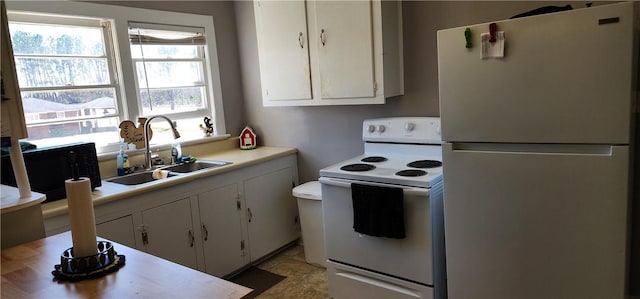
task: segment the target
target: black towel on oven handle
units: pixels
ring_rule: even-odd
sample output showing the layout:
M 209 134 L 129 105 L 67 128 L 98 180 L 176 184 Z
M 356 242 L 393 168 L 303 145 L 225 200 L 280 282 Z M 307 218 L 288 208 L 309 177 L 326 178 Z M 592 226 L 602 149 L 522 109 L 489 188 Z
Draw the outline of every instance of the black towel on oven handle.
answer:
M 353 216 L 354 220 L 353 227 L 356 232 L 371 236 L 401 239 L 405 238 L 404 204 L 403 197 L 403 189 L 399 188 L 367 185 L 352 183 L 351 185 L 353 209 Z

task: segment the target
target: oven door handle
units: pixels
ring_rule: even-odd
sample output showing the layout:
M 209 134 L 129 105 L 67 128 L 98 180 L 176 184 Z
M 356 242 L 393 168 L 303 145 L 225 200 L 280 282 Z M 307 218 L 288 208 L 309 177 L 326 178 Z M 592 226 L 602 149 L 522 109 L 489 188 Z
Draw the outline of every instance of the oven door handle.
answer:
M 320 177 L 319 180 L 320 183 L 338 187 L 347 188 L 351 189 L 351 183 L 356 183 L 364 185 L 375 186 L 389 187 L 396 188 L 402 188 L 405 196 L 411 195 L 416 196 L 429 196 L 429 188 L 419 188 L 381 183 L 371 182 L 365 182 L 361 181 L 349 180 L 334 178 L 324 177 Z

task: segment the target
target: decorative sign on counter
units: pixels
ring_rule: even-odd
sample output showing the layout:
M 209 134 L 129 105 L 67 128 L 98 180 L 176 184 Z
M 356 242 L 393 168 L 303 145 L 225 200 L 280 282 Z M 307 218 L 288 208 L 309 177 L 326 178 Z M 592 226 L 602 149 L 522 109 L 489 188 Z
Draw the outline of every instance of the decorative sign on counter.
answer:
M 242 149 L 252 149 L 256 148 L 257 144 L 256 141 L 257 141 L 257 137 L 254 131 L 248 126 L 246 126 L 242 131 L 239 137 L 240 147 Z
M 120 135 L 126 143 L 134 144 L 138 148 L 143 148 L 145 143 L 144 132 L 144 125 L 146 121 L 146 118 L 138 118 L 139 125 L 137 128 L 133 121 L 129 120 L 122 121 L 119 126 L 120 130 Z M 149 137 L 151 140 L 153 133 L 151 128 L 149 128 Z

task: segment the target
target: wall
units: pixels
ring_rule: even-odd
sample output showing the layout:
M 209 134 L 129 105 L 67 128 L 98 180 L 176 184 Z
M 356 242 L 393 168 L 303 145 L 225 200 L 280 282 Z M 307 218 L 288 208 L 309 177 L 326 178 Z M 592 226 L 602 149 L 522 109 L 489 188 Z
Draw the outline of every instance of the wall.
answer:
M 299 149 L 299 161 L 300 181 L 304 182 L 317 179 L 319 169 L 363 153 L 361 126 L 364 119 L 370 118 L 400 116 L 439 116 L 436 43 L 436 30 L 504 19 L 523 12 L 546 5 L 565 5 L 565 2 L 485 2 L 475 1 L 469 2 L 447 1 L 403 1 L 405 95 L 389 99 L 385 105 L 307 107 L 263 107 L 260 90 L 257 46 L 253 6 L 252 1 L 237 1 L 235 4 L 244 96 L 245 116 L 248 124 L 252 125 L 259 137 L 259 143 L 275 146 L 291 146 Z M 586 2 L 568 2 L 575 8 L 584 7 Z

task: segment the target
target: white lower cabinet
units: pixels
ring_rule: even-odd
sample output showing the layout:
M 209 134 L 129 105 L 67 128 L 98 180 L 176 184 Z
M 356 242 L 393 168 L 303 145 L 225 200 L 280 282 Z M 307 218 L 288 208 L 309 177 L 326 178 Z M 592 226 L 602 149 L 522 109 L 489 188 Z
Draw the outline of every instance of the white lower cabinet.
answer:
M 118 242 L 129 247 L 136 248 L 134 227 L 133 224 L 133 218 L 130 214 L 122 217 L 96 224 L 96 231 L 98 235 L 104 238 Z
M 200 219 L 204 266 L 204 272 L 220 277 L 229 275 L 240 269 L 265 257 L 299 238 L 301 234 L 296 200 L 292 197 L 292 186 L 297 185 L 297 165 L 295 155 L 232 172 L 226 178 L 234 183 L 213 188 L 198 194 L 198 215 Z M 221 184 L 220 180 L 213 179 L 209 185 Z
M 249 243 L 250 252 L 252 260 L 262 257 L 276 250 L 286 244 L 300 237 L 300 225 L 298 219 L 297 204 L 296 200 L 292 195 L 292 189 L 295 185 L 292 168 L 285 168 L 280 170 L 252 178 L 244 181 L 245 200 L 247 207 L 247 216 Z
M 245 249 L 245 233 L 243 232 L 242 217 L 242 205 L 240 195 L 237 183 L 228 185 L 198 194 L 198 209 L 201 225 L 201 236 L 204 254 L 204 264 L 205 272 L 212 275 L 220 277 L 224 276 L 244 266 L 249 263 L 249 257 Z
M 197 268 L 197 264 L 195 246 L 195 234 L 192 226 L 191 209 L 189 198 L 185 198 L 180 200 L 149 209 L 142 211 L 142 218 L 143 224 L 139 226 L 142 242 L 142 248 L 149 253 L 183 265 L 192 268 Z
M 246 167 L 126 198 L 95 206 L 97 232 L 99 236 L 148 253 L 219 277 L 227 276 L 265 257 L 300 237 L 300 227 L 296 200 L 292 195 L 292 187 L 298 183 L 296 154 L 293 154 Z M 69 230 L 68 214 L 64 214 L 45 219 L 45 229 L 48 236 Z

